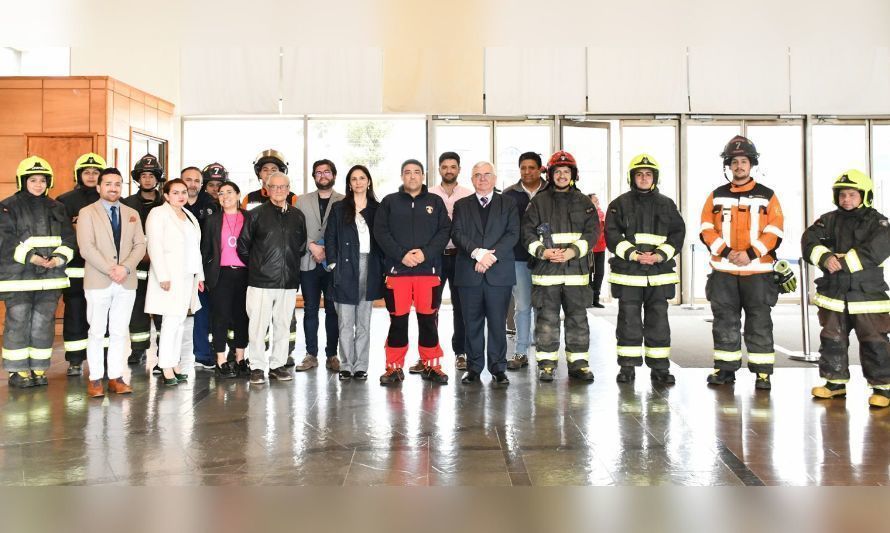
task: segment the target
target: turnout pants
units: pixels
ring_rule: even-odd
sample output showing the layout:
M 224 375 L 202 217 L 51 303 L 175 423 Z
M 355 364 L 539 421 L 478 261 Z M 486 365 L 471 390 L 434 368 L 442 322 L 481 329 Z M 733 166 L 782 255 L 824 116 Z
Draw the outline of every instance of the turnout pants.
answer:
M 5 300 L 6 311 L 4 328 L 2 357 L 5 369 L 9 372 L 36 370 L 44 370 L 49 369 L 55 332 L 55 314 L 61 290 L 43 290 L 41 291 L 27 291 L 11 293 Z
M 439 344 L 438 331 L 438 310 L 441 300 L 441 281 L 437 275 L 426 275 L 422 276 L 399 276 L 386 278 L 385 302 L 391 317 L 391 321 L 385 347 L 387 367 L 402 368 L 408 350 L 409 316 L 412 304 L 416 312 L 419 333 L 418 338 L 418 349 L 421 361 L 428 366 L 435 367 L 439 365 L 443 352 Z
M 536 358 L 539 367 L 549 366 L 553 367 L 557 366 L 560 338 L 560 310 L 564 310 L 565 320 L 565 347 L 567 363 L 570 369 L 584 368 L 588 366 L 588 354 L 590 342 L 589 329 L 587 318 L 587 304 L 590 298 L 590 290 L 587 285 L 579 286 L 553 285 L 551 286 L 532 286 L 532 305 L 534 309 L 535 323 Z
M 668 369 L 670 365 L 669 361 L 671 340 L 667 300 L 673 296 L 675 289 L 673 285 L 636 287 L 612 284 L 612 295 L 618 299 L 618 314 L 616 332 L 618 362 L 619 366 L 642 366 L 644 358 L 647 366 L 653 369 Z
M 748 369 L 753 373 L 761 373 L 772 374 L 775 357 L 773 342 L 773 325 L 771 317 L 771 308 L 776 304 L 778 297 L 778 287 L 773 281 L 770 273 L 739 276 L 718 271 L 714 271 L 709 277 L 706 287 L 706 294 L 710 302 L 713 316 L 714 365 L 716 369 L 735 371 L 741 367 L 742 352 L 741 347 L 741 312 L 745 310 L 744 339 L 748 354 Z
M 860 347 L 860 360 L 863 373 L 870 386 L 877 388 L 890 389 L 890 343 L 887 338 L 890 331 L 890 314 L 884 313 L 849 314 L 846 309 L 843 313 L 820 308 L 817 313 L 822 327 L 819 365 L 821 377 L 833 383 L 846 383 L 850 377 L 848 362 L 849 334 L 855 329 Z
M 142 279 L 141 274 L 138 280 L 135 298 L 129 326 L 129 331 L 132 351 L 145 351 L 149 349 L 150 345 L 151 319 L 149 314 L 145 313 L 144 309 L 147 290 L 147 279 Z M 148 265 L 140 264 L 137 272 L 148 271 Z
M 86 357 L 86 352 L 88 340 L 89 325 L 87 315 L 87 302 L 85 296 L 82 277 L 70 277 L 70 287 L 63 290 L 62 295 L 64 305 L 63 326 L 63 337 L 65 352 L 65 360 L 74 365 L 82 365 Z

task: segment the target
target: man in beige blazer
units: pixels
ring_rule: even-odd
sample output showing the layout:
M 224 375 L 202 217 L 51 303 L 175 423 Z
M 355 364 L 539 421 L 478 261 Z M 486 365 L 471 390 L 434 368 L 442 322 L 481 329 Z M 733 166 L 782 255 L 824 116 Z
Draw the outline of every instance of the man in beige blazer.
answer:
M 139 261 L 146 255 L 146 241 L 138 212 L 120 202 L 123 178 L 117 168 L 107 168 L 100 173 L 97 187 L 100 199 L 80 210 L 77 227 L 78 246 L 85 261 L 84 283 L 89 327 L 87 354 L 89 366 L 89 379 L 87 392 L 90 397 L 104 396 L 103 377 L 105 373 L 103 344 L 107 328 L 109 337 L 107 374 L 109 391 L 120 394 L 132 392 L 132 388 L 123 381 L 126 341 L 129 335 L 129 321 L 136 296 L 137 278 L 136 272 Z

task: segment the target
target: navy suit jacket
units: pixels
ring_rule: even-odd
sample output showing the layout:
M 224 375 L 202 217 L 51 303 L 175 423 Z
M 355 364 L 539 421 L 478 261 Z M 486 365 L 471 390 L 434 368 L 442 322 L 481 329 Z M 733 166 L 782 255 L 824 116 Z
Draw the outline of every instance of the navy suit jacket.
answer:
M 454 207 L 451 237 L 458 250 L 455 269 L 455 287 L 473 287 L 481 285 L 483 279 L 491 286 L 513 286 L 516 282 L 515 272 L 514 247 L 518 241 L 520 232 L 520 224 L 518 211 L 514 201 L 510 198 L 495 192 L 488 208 L 489 212 L 485 228 L 483 228 L 478 206 L 479 201 L 475 193 L 456 202 Z M 484 275 L 475 271 L 476 261 L 470 256 L 476 248 L 493 249 L 498 260 Z

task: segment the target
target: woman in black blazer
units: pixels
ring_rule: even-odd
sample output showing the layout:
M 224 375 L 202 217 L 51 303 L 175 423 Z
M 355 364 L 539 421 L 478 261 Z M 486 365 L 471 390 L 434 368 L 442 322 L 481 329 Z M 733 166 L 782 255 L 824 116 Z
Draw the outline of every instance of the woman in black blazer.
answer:
M 325 235 L 325 250 L 329 271 L 333 272 L 333 298 L 338 316 L 341 363 L 339 378 L 342 382 L 350 379 L 367 380 L 370 341 L 370 321 L 373 301 L 383 297 L 384 289 L 383 255 L 373 236 L 374 217 L 379 204 L 374 194 L 372 177 L 368 169 L 361 165 L 355 165 L 347 173 L 345 198 L 333 205 L 327 224 Z
M 216 374 L 222 378 L 233 378 L 239 375 L 249 375 L 249 369 L 243 356 L 248 342 L 248 317 L 246 311 L 247 268 L 237 255 L 237 240 L 244 222 L 246 211 L 240 208 L 240 189 L 234 182 L 225 182 L 219 189 L 219 201 L 222 208 L 209 216 L 206 220 L 202 235 L 201 250 L 204 264 L 205 284 L 210 292 L 212 346 L 217 355 Z M 230 328 L 234 332 L 235 364 L 227 362 L 227 341 Z

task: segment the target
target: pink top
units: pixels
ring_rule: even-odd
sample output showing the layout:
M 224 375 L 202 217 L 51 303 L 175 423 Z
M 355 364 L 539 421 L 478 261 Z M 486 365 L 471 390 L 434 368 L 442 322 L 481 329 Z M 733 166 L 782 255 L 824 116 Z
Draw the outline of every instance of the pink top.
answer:
M 470 195 L 474 194 L 474 190 L 464 187 L 460 185 L 456 185 L 451 195 L 448 195 L 444 188 L 440 184 L 433 187 L 429 188 L 429 192 L 442 198 L 445 204 L 449 218 L 453 219 L 454 204 L 459 200 Z M 450 239 L 445 249 L 451 249 L 456 247 Z
M 234 214 L 227 214 L 223 213 L 223 222 L 221 232 L 221 255 L 220 266 L 226 266 L 244 267 L 246 266 L 240 259 L 237 253 L 237 241 L 243 225 L 244 219 L 243 214 L 239 212 Z

